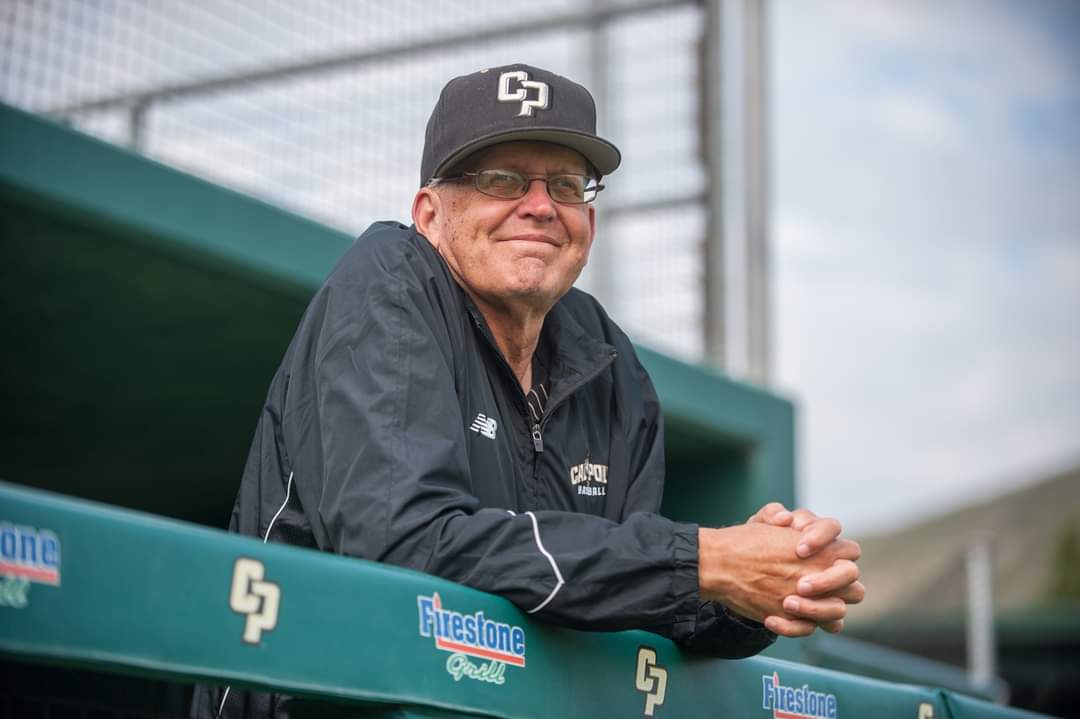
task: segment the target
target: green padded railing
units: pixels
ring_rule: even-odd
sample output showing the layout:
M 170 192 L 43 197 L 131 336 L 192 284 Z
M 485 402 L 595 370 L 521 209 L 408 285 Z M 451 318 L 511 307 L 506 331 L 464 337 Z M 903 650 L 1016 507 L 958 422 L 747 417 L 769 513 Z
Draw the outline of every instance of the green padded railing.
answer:
M 727 661 L 688 655 L 667 640 L 644 632 L 584 633 L 535 622 L 503 599 L 421 573 L 247 538 L 0 482 L 0 570 L 4 575 L 0 605 L 0 652 L 17 661 L 43 661 L 174 680 L 275 688 L 303 698 L 297 714 L 324 715 L 327 700 L 341 703 L 334 716 L 654 717 L 860 717 L 895 718 L 1036 716 L 933 689 L 883 682 L 766 658 Z

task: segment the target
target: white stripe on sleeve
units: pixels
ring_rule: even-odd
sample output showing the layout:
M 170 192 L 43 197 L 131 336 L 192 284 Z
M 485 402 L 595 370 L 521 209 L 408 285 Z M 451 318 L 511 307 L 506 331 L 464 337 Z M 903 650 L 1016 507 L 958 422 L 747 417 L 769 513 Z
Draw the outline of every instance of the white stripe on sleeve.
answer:
M 540 551 L 547 559 L 551 566 L 557 580 L 557 584 L 545 600 L 536 607 L 528 611 L 529 614 L 536 613 L 545 607 L 556 595 L 565 583 L 564 579 L 552 555 L 547 551 L 542 542 L 539 530 L 538 521 L 533 512 L 530 511 L 525 513 L 529 516 L 532 521 L 535 542 Z

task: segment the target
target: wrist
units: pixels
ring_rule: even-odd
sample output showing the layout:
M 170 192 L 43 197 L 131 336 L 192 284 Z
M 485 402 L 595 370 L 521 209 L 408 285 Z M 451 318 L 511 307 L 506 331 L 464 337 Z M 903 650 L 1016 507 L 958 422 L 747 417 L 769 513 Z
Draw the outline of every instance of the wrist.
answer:
M 712 528 L 700 527 L 698 533 L 698 567 L 699 593 L 701 598 L 724 603 L 729 596 L 733 581 L 724 559 L 729 555 L 730 541 L 730 528 Z

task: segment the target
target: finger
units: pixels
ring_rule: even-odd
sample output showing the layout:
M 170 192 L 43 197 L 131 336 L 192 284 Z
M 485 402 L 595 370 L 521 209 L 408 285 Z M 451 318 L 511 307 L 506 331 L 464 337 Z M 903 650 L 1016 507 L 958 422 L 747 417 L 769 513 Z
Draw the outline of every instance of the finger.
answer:
M 856 542 L 849 539 L 837 539 L 821 550 L 821 557 L 828 561 L 846 560 L 855 561 L 861 557 L 861 546 Z
M 842 559 L 836 561 L 824 571 L 805 576 L 797 582 L 797 593 L 804 597 L 821 597 L 829 594 L 842 592 L 847 587 L 859 579 L 859 571 L 857 565 L 851 561 Z
M 772 523 L 776 520 L 776 516 L 780 515 L 788 520 L 790 513 L 781 502 L 770 502 L 764 506 L 748 519 L 746 523 Z
M 833 622 L 829 622 L 819 625 L 824 631 L 835 634 L 841 632 L 844 626 L 844 620 L 838 620 Z
M 839 590 L 818 596 L 817 598 L 834 597 L 841 599 L 847 604 L 857 604 L 862 602 L 865 598 L 866 593 L 864 585 L 860 581 L 856 581 Z
M 857 604 L 862 602 L 865 597 L 865 587 L 861 582 L 856 581 L 837 592 L 833 592 L 830 596 L 838 597 L 848 604 Z
M 815 623 L 805 620 L 793 619 L 777 616 L 770 616 L 765 618 L 764 625 L 771 631 L 781 636 L 790 637 L 803 637 L 808 636 L 814 632 L 817 627 Z
M 759 510 L 747 520 L 747 523 L 765 523 L 777 526 L 787 526 L 792 521 L 792 513 L 788 511 L 782 503 L 778 502 L 770 502 Z
M 837 540 L 842 530 L 840 522 L 833 518 L 821 518 L 808 524 L 799 526 L 798 512 L 792 527 L 802 531 L 796 551 L 799 556 L 804 558 L 815 554 L 833 542 Z
M 809 510 L 804 508 L 800 508 L 793 511 L 794 518 L 791 526 L 797 530 L 802 530 L 820 519 L 816 514 Z
M 818 624 L 840 620 L 846 617 L 847 605 L 840 597 L 831 597 L 819 599 L 814 599 L 792 595 L 784 599 L 782 605 L 785 611 L 794 618 L 806 619 Z

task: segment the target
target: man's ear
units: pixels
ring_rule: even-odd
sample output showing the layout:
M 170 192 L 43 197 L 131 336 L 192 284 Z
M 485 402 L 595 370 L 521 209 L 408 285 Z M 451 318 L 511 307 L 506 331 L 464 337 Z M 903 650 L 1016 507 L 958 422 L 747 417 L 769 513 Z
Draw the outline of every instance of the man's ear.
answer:
M 421 188 L 415 195 L 412 207 L 412 218 L 418 232 L 429 240 L 434 246 L 438 247 L 439 239 L 439 226 L 444 208 L 441 196 L 433 188 L 426 186 Z
M 595 238 L 596 224 L 596 207 L 592 204 L 587 204 L 587 210 L 589 225 L 589 231 L 588 248 L 590 249 Z

